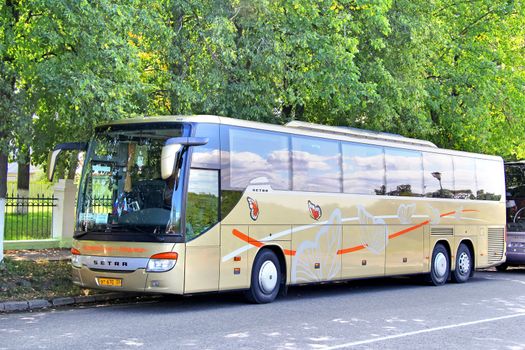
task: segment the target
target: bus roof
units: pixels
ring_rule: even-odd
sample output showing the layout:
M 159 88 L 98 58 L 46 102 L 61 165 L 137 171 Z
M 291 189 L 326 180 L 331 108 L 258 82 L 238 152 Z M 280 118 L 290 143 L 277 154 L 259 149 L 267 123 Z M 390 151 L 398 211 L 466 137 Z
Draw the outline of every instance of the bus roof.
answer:
M 502 157 L 476 153 L 446 149 L 440 148 L 433 143 L 429 141 L 405 137 L 401 135 L 347 127 L 328 126 L 324 125 L 297 121 L 292 121 L 283 126 L 279 125 L 211 115 L 167 115 L 165 116 L 148 116 L 136 118 L 123 119 L 103 124 L 99 126 L 117 125 L 139 123 L 172 122 L 186 122 L 209 123 L 229 125 L 272 131 L 342 140 L 385 146 L 422 150 L 433 152 L 466 156 L 503 161 Z

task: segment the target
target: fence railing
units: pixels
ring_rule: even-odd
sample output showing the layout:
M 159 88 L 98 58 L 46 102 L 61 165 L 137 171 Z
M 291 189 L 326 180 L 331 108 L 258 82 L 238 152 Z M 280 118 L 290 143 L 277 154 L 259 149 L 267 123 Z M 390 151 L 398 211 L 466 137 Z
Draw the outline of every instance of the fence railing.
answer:
M 48 239 L 52 238 L 53 207 L 57 206 L 57 198 L 50 196 L 38 195 L 31 197 L 24 197 L 12 194 L 6 196 L 5 215 L 5 227 L 4 238 L 6 241 L 11 240 L 29 240 Z
M 97 197 L 93 197 L 90 204 L 91 204 L 91 210 L 92 208 L 93 213 L 111 213 L 113 208 L 113 201 L 111 196 L 99 196 Z

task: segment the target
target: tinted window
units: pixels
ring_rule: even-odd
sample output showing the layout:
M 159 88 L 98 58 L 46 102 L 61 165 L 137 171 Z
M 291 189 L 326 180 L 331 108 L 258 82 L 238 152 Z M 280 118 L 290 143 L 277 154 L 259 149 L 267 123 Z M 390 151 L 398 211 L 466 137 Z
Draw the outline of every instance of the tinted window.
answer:
M 423 153 L 424 181 L 424 193 L 426 197 L 449 198 L 453 198 L 454 194 L 454 177 L 452 157 L 447 155 L 428 153 Z
M 191 169 L 188 185 L 186 212 L 186 240 L 188 241 L 196 237 L 200 234 L 206 231 L 218 222 L 219 199 L 218 186 L 219 182 L 218 171 L 216 170 Z
M 229 155 L 225 155 L 229 162 L 228 170 L 225 174 L 229 179 L 225 179 L 229 184 L 228 188 L 238 189 L 242 189 L 246 187 L 251 180 L 260 177 L 267 177 L 273 189 L 290 189 L 290 169 L 289 136 L 270 132 L 249 129 L 233 128 L 229 128 Z
M 293 176 L 293 186 L 294 190 L 309 191 L 332 192 L 341 192 L 341 172 L 340 159 L 339 142 L 306 137 L 293 136 L 292 140 Z
M 453 156 L 454 172 L 454 181 L 455 185 L 454 198 L 461 199 L 475 199 L 477 186 L 476 185 L 476 165 L 474 159 L 458 156 Z
M 502 195 L 504 180 L 504 171 L 501 162 L 488 160 L 476 159 L 477 192 L 477 199 L 484 200 L 500 200 Z
M 385 183 L 384 153 L 382 147 L 356 144 L 342 144 L 343 160 L 343 184 L 344 192 L 348 193 L 367 194 L 385 194 Z
M 195 137 L 204 137 L 208 138 L 208 143 L 205 145 L 192 147 L 192 161 L 191 165 L 194 167 L 211 168 L 218 169 L 220 164 L 220 154 L 219 131 L 219 124 L 197 124 L 196 127 Z
M 406 150 L 385 148 L 386 174 L 386 194 L 396 196 L 420 196 L 423 192 L 422 169 L 421 152 Z

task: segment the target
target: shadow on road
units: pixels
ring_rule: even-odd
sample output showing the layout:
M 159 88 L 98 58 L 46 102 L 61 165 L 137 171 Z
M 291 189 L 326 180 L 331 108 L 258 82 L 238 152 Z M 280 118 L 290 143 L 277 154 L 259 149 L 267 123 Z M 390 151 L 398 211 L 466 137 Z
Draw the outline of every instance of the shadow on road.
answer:
M 465 288 L 466 286 L 450 282 L 441 287 L 434 287 L 429 285 L 421 275 L 411 277 L 397 277 L 356 280 L 333 283 L 314 284 L 289 287 L 287 295 L 279 297 L 274 303 L 282 303 L 282 307 L 301 301 L 321 302 L 328 298 L 334 298 L 347 296 L 355 298 L 364 294 L 370 295 L 387 291 L 397 292 L 402 291 L 410 291 L 418 289 L 431 291 L 435 288 Z M 242 312 L 247 311 L 251 308 L 264 307 L 260 305 L 249 304 L 245 299 L 242 292 L 228 292 L 224 293 L 210 293 L 185 296 L 169 295 L 162 295 L 149 298 L 147 297 L 135 303 L 127 303 L 118 305 L 112 304 L 97 305 L 100 309 L 109 306 L 117 306 L 111 308 L 111 312 L 138 312 L 148 314 L 157 314 L 195 312 L 206 310 L 219 310 L 227 307 L 233 312 Z M 490 278 L 502 273 L 494 271 L 485 271 L 477 271 L 474 277 L 465 285 L 481 283 L 498 283 L 497 279 Z M 503 274 L 507 276 L 514 274 L 525 274 L 525 269 L 511 269 Z

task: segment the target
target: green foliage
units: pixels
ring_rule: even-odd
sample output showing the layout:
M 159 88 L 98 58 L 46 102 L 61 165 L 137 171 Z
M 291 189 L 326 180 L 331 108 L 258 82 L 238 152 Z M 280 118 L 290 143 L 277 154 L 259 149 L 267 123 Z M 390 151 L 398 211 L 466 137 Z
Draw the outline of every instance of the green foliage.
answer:
M 430 109 L 433 123 L 437 130 L 436 140 L 444 146 L 520 158 L 525 156 L 524 147 L 520 139 L 525 131 L 523 122 L 524 110 L 524 44 L 523 40 L 525 32 L 523 25 L 525 11 L 522 2 L 492 1 L 481 0 L 473 3 L 459 3 L 445 2 L 433 9 L 433 27 L 440 41 L 434 50 L 434 54 L 429 71 L 432 77 L 427 89 L 430 93 Z
M 54 142 L 87 139 L 96 123 L 141 114 L 214 114 L 281 124 L 294 119 L 333 125 L 353 126 L 429 139 L 443 147 L 501 155 L 507 158 L 525 158 L 525 147 L 521 139 L 525 131 L 525 42 L 525 7 L 521 1 L 387 0 L 169 0 L 67 1 L 31 0 L 22 2 L 12 0 L 1 4 L 0 52 L 2 56 L 0 90 L 0 134 L 5 134 L 0 147 L 15 146 L 30 140 L 38 162 L 44 162 L 47 151 Z
M 138 41 L 144 69 L 142 76 L 152 91 L 148 109 L 154 113 L 205 113 L 277 123 L 298 119 L 326 124 L 355 126 L 429 139 L 441 146 L 513 157 L 525 156 L 520 137 L 523 133 L 524 99 L 523 88 L 524 8 L 520 2 L 482 0 L 463 3 L 443 0 L 430 2 L 421 0 L 373 1 L 332 0 L 328 1 L 288 0 L 254 2 L 241 0 L 190 1 L 164 0 L 147 9 L 153 30 L 144 32 Z
M 2 26 L 0 53 L 3 57 L 1 71 L 3 78 L 0 88 L 7 94 L 0 108 L 0 113 L 7 122 L 1 124 L 11 132 L 4 139 L 3 150 L 8 144 L 17 149 L 29 140 L 38 164 L 46 161 L 47 151 L 58 141 L 71 141 L 88 138 L 96 124 L 106 120 L 113 120 L 145 111 L 144 86 L 140 80 L 138 52 L 132 44 L 130 33 L 134 29 L 137 1 L 66 1 L 30 0 L 26 1 L 8 1 L 1 6 Z

